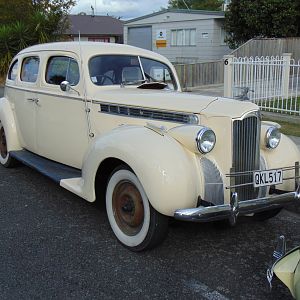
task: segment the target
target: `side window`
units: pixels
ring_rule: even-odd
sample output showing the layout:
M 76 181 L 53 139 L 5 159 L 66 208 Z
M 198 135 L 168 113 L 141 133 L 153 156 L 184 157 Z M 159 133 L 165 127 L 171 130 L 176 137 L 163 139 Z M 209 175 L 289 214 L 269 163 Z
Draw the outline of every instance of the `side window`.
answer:
M 61 56 L 57 56 L 55 57 L 51 57 L 48 61 L 46 73 L 46 77 L 45 79 L 47 83 L 55 85 L 60 85 L 61 82 L 66 80 L 73 86 L 78 84 L 80 76 L 79 75 L 79 69 L 78 64 L 75 59 L 68 57 Z
M 34 83 L 37 79 L 39 67 L 39 58 L 35 56 L 31 56 L 33 57 L 28 57 L 24 59 L 22 63 L 21 76 L 21 81 Z
M 15 80 L 17 76 L 18 64 L 18 60 L 14 61 L 9 70 L 8 75 L 8 79 L 11 80 Z

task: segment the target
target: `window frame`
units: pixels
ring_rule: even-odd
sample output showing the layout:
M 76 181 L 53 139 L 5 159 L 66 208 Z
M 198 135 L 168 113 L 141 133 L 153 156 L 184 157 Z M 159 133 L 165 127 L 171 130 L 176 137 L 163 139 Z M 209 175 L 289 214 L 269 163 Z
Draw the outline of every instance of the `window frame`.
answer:
M 175 75 L 171 67 L 167 64 L 166 63 L 155 58 L 145 56 L 134 54 L 119 54 L 113 53 L 115 54 L 99 54 L 91 56 L 88 61 L 88 76 L 91 83 L 95 86 L 100 87 L 104 87 L 109 85 L 107 85 L 103 85 L 103 86 L 95 84 L 92 79 L 90 73 L 90 64 L 92 59 L 99 56 L 129 56 L 136 57 L 139 61 L 139 66 L 141 69 L 143 75 L 144 77 L 144 73 L 143 66 L 141 66 L 141 59 L 143 58 L 151 60 L 156 61 L 168 67 L 172 74 L 173 79 L 175 84 L 174 87 L 174 91 L 178 91 L 179 86 Z M 118 84 L 112 84 L 114 85 L 110 85 L 111 86 L 118 86 Z
M 15 82 L 18 77 L 19 71 L 19 60 L 18 58 L 14 60 L 11 64 L 8 71 L 7 76 L 7 80 L 9 80 Z M 10 78 L 12 73 L 12 71 L 14 67 L 17 63 L 17 70 L 16 75 L 14 79 Z
M 40 64 L 41 60 L 39 56 L 37 55 L 29 55 L 31 56 L 26 56 L 22 58 L 22 62 L 20 70 L 20 74 L 19 76 L 20 82 L 27 84 L 36 84 L 39 78 L 40 68 L 41 70 Z M 22 77 L 22 73 L 25 61 L 28 59 L 32 59 L 30 58 L 37 58 L 38 60 L 38 70 L 35 81 L 31 81 L 23 80 Z
M 170 42 L 171 47 L 195 47 L 197 46 L 196 43 L 197 29 L 195 28 L 182 28 L 178 29 L 171 29 L 171 44 Z M 186 40 L 188 40 L 188 44 L 186 44 Z M 181 41 L 181 43 L 180 44 L 177 42 Z M 194 32 L 194 34 L 191 33 Z M 180 39 L 178 38 L 181 37 Z M 193 36 L 193 40 L 192 38 Z
M 69 55 L 61 54 L 63 53 L 59 53 L 55 55 L 51 55 L 46 58 L 47 62 L 45 68 L 44 78 L 43 79 L 46 85 L 54 87 L 60 87 L 60 84 L 51 83 L 47 81 L 47 75 L 49 68 L 50 63 L 53 58 L 65 58 L 69 59 L 68 66 L 68 68 L 66 72 L 66 76 L 65 80 L 67 80 L 68 73 L 69 71 L 70 63 L 72 60 L 75 61 L 78 67 L 78 73 L 79 77 L 78 78 L 78 82 L 75 84 L 71 84 L 72 87 L 77 87 L 80 83 L 81 78 L 80 69 L 80 64 L 79 64 L 77 59 L 76 58 Z

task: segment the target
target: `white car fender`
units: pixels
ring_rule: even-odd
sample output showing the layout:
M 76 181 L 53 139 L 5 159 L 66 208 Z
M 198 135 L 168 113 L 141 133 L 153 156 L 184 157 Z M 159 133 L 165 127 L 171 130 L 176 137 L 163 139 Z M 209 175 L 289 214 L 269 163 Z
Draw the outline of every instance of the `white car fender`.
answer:
M 181 208 L 188 208 L 196 206 L 199 193 L 199 187 L 200 181 L 198 173 L 195 154 L 188 151 L 174 139 L 167 135 L 160 134 L 148 128 L 137 126 L 122 126 L 105 135 L 95 139 L 90 148 L 86 156 L 83 166 L 82 175 L 84 180 L 83 193 L 88 195 L 87 200 L 92 201 L 95 199 L 95 180 L 98 168 L 103 161 L 108 158 L 116 158 L 124 162 L 134 171 L 141 183 L 152 206 L 159 212 L 165 215 L 173 216 L 175 210 Z
M 281 141 L 276 149 L 268 149 L 264 146 L 261 150 L 261 153 L 266 161 L 268 169 L 280 169 L 284 167 L 290 167 L 295 166 L 295 163 L 300 161 L 300 152 L 298 148 L 294 142 L 287 136 L 281 133 Z M 283 183 L 277 186 L 278 189 L 286 191 L 295 191 L 295 180 L 284 180 Z M 295 169 L 284 172 L 284 178 L 289 178 L 295 176 Z
M 0 98 L 0 122 L 3 126 L 5 131 L 6 137 L 7 147 L 8 151 L 21 150 L 22 148 L 19 141 L 18 137 L 14 115 L 11 106 L 9 102 L 6 98 L 2 97 L 4 98 Z

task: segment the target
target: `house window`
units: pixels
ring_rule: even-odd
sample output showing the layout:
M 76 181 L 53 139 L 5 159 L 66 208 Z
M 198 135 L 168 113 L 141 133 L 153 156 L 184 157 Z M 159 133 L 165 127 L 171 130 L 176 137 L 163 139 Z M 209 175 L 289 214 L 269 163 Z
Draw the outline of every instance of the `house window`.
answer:
M 171 46 L 195 46 L 196 44 L 196 29 L 179 29 L 175 30 L 171 30 Z
M 220 45 L 226 45 L 227 33 L 224 29 L 225 28 L 221 27 L 220 32 Z
M 108 37 L 94 38 L 90 38 L 89 36 L 88 41 L 97 42 L 104 42 L 108 43 L 110 42 L 110 38 Z

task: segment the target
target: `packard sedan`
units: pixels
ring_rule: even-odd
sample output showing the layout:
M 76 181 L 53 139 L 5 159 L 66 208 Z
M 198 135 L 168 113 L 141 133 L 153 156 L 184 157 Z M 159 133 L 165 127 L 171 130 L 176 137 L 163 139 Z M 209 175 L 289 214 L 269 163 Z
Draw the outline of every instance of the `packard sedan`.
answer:
M 90 202 L 97 200 L 105 202 L 109 222 L 116 237 L 124 245 L 134 251 L 149 249 L 161 243 L 166 235 L 170 218 L 187 221 L 198 222 L 226 220 L 235 225 L 238 216 L 243 215 L 263 220 L 274 216 L 287 204 L 300 202 L 300 191 L 298 183 L 300 153 L 295 144 L 286 136 L 280 133 L 279 124 L 262 121 L 259 108 L 251 102 L 183 93 L 173 65 L 164 57 L 153 52 L 125 45 L 82 42 L 66 42 L 37 45 L 23 50 L 13 59 L 7 75 L 4 97 L 0 99 L 0 163 L 5 167 L 13 167 L 16 161 L 20 161 L 50 177 L 66 189 Z

